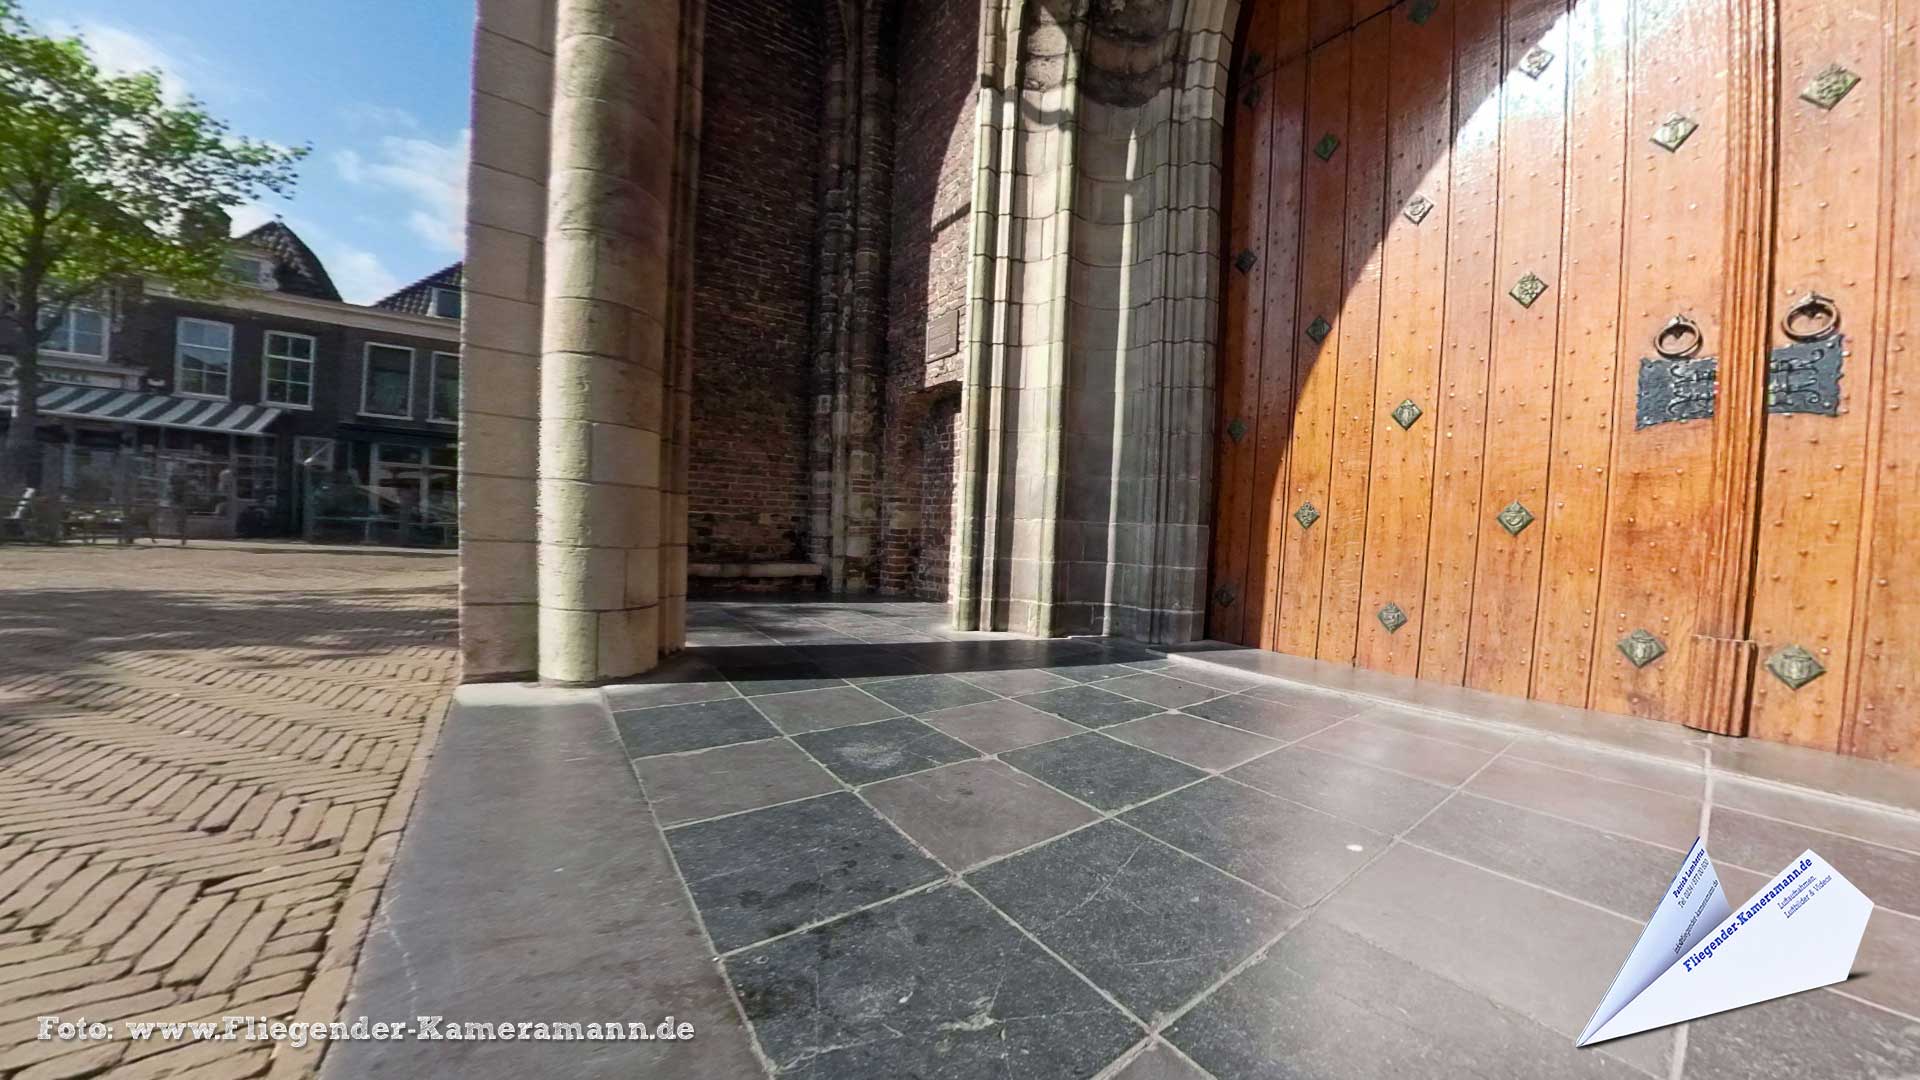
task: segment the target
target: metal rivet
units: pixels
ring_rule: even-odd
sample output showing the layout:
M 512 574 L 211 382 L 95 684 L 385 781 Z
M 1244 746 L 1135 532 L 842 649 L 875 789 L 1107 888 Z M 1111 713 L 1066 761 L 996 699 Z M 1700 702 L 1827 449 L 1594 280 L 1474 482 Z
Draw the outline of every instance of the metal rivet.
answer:
M 1618 641 L 1617 647 L 1636 668 L 1644 668 L 1666 654 L 1666 648 L 1659 638 L 1642 628 L 1635 630 Z
M 1389 633 L 1395 633 L 1408 622 L 1408 616 L 1397 604 L 1389 602 L 1380 609 L 1377 615 L 1378 620 Z
M 1826 669 L 1810 652 L 1798 645 L 1791 645 L 1781 649 L 1768 659 L 1766 666 L 1779 680 L 1792 689 L 1797 690 L 1824 674 Z
M 1409 398 L 1396 406 L 1391 415 L 1394 421 L 1404 430 L 1409 429 L 1423 414 L 1421 408 Z
M 1839 64 L 1830 64 L 1813 78 L 1799 95 L 1802 99 L 1824 110 L 1832 110 L 1860 81 L 1860 77 Z
M 1340 140 L 1331 133 L 1327 133 L 1313 146 L 1313 153 L 1323 161 L 1329 161 L 1340 146 Z
M 1547 283 L 1529 270 L 1509 291 L 1509 295 L 1524 307 L 1530 308 L 1547 289 Z
M 1321 514 L 1310 501 L 1306 501 L 1294 512 L 1293 516 L 1303 529 L 1310 529 L 1316 521 L 1320 519 Z
M 1681 146 L 1699 126 L 1697 122 L 1682 114 L 1673 113 L 1657 127 L 1651 137 L 1654 143 L 1671 152 L 1677 151 Z
M 1434 207 L 1433 202 L 1423 195 L 1417 194 L 1408 201 L 1403 209 L 1403 215 L 1411 222 L 1417 225 L 1421 223 Z

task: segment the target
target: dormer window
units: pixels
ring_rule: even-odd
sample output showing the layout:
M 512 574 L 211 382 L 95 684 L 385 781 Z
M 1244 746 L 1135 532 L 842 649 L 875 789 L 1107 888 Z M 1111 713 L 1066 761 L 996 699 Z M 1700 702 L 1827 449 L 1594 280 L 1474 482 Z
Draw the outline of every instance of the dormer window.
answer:
M 437 317 L 456 320 L 462 318 L 462 295 L 459 289 L 436 287 L 432 291 L 431 314 Z
M 43 352 L 105 360 L 107 353 L 108 327 L 106 316 L 98 311 L 80 307 L 70 307 L 62 319 L 53 325 L 41 348 Z
M 223 259 L 222 270 L 223 276 L 234 283 L 254 287 L 270 287 L 273 283 L 272 266 L 268 260 L 253 255 L 229 254 Z

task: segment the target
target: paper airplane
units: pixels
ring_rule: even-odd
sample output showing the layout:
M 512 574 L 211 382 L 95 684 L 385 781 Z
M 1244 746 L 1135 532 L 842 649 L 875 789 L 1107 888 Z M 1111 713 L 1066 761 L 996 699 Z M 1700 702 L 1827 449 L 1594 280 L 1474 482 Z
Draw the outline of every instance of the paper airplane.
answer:
M 1737 909 L 1730 907 L 1702 840 L 1697 839 L 1576 1045 L 1584 1046 L 1843 981 L 1847 978 L 1873 908 L 1870 900 L 1811 850 L 1805 851 Z

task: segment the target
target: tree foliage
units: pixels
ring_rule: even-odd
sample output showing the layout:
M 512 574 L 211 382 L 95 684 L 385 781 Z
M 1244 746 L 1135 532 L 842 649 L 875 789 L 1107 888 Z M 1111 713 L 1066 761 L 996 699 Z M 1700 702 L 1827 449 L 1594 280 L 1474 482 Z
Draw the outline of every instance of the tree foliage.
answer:
M 13 324 L 17 410 L 7 438 L 10 449 L 28 449 L 34 438 L 38 348 L 73 304 L 100 296 L 116 283 L 152 276 L 187 294 L 217 293 L 228 242 L 226 209 L 270 193 L 291 194 L 297 163 L 308 151 L 235 135 L 197 101 L 168 102 L 156 71 L 117 76 L 101 71 L 83 39 L 39 35 L 21 18 L 15 0 L 0 0 L 0 317 Z

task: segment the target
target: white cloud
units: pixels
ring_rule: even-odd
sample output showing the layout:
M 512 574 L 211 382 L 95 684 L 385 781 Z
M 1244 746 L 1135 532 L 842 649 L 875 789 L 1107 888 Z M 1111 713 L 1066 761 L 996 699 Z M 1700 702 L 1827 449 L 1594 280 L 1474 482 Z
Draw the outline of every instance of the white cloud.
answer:
M 82 23 L 54 23 L 49 28 L 54 34 L 79 36 L 85 40 L 98 66 L 107 73 L 119 75 L 152 71 L 158 71 L 163 96 L 168 102 L 177 104 L 185 100 L 189 92 L 188 80 L 183 73 L 188 67 L 182 60 L 157 43 L 126 28 L 107 23 L 90 21 Z
M 413 113 L 403 108 L 369 103 L 358 103 L 341 108 L 340 114 L 349 126 L 357 129 L 388 132 L 397 131 L 418 131 L 421 127 L 420 121 Z
M 463 251 L 466 208 L 466 174 L 471 138 L 471 130 L 464 130 L 444 143 L 425 136 L 384 135 L 368 154 L 350 148 L 334 154 L 335 168 L 343 180 L 352 185 L 397 193 L 408 206 L 403 220 L 411 231 L 433 250 L 455 255 Z

